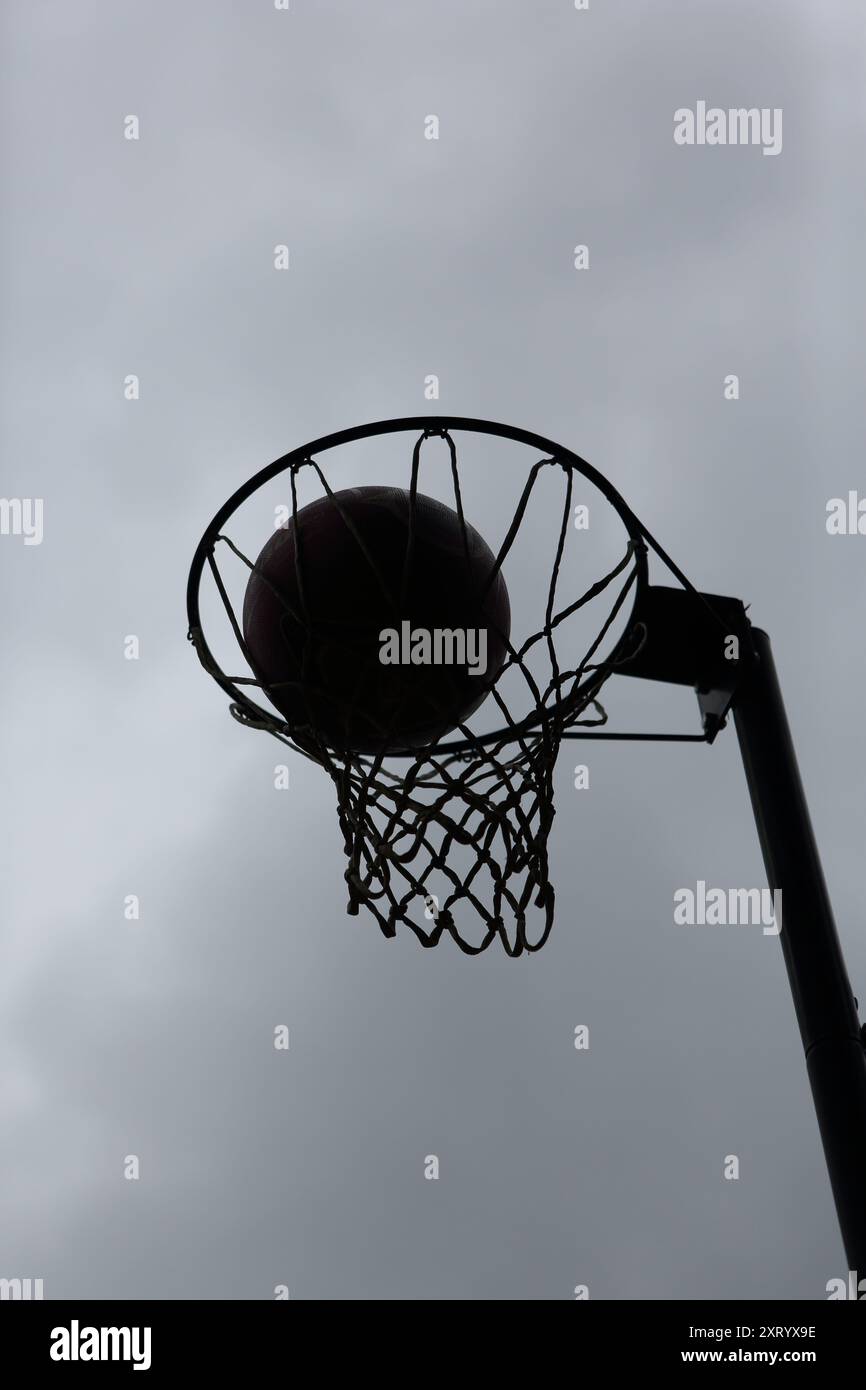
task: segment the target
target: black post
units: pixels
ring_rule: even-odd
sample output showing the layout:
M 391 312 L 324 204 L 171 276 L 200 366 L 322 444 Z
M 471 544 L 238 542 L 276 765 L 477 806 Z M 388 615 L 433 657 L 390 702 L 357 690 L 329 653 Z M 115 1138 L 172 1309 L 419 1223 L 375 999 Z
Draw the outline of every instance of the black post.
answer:
M 803 1043 L 816 1112 L 849 1266 L 866 1278 L 866 1059 L 859 1021 L 836 930 L 767 633 L 752 628 L 756 661 L 735 699 L 734 716 L 770 889 L 782 889 L 780 938 Z

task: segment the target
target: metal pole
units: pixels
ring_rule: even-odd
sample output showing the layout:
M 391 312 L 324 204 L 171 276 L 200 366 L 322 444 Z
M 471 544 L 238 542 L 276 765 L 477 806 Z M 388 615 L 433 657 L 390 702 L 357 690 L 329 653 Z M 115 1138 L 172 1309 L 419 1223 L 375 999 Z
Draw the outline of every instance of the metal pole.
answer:
M 767 633 L 752 628 L 756 661 L 734 703 L 734 717 L 770 888 L 781 889 L 781 943 L 800 1029 L 819 1127 L 849 1265 L 861 1277 L 866 1276 L 866 1057 L 856 1006 L 843 959 Z

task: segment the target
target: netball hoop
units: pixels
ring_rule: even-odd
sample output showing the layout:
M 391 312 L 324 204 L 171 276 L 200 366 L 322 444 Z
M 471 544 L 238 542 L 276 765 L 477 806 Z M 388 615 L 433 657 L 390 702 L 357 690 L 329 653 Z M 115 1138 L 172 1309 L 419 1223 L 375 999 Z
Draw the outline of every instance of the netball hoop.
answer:
M 838 940 L 767 636 L 751 626 L 741 600 L 699 592 L 669 558 L 610 483 L 577 454 L 534 433 L 487 421 L 454 417 L 418 417 L 382 421 L 326 436 L 285 454 L 244 484 L 218 511 L 195 550 L 187 591 L 188 635 L 204 668 L 229 697 L 231 712 L 242 724 L 265 731 L 326 770 L 335 789 L 350 914 L 369 911 L 389 939 L 403 925 L 429 948 L 447 936 L 469 955 L 499 941 L 511 957 L 538 950 L 550 937 L 556 902 L 548 865 L 548 843 L 555 812 L 553 774 L 562 741 L 581 738 L 713 742 L 733 711 L 770 888 L 784 893 L 782 945 L 850 1268 L 866 1270 L 866 1064 L 862 1032 Z M 466 586 L 467 613 L 506 571 L 538 488 L 547 486 L 547 515 L 530 536 L 531 568 L 543 575 L 541 602 L 525 630 L 509 632 L 488 619 L 505 652 L 502 663 L 485 677 L 481 701 L 469 717 L 438 702 L 431 737 L 405 745 L 395 734 L 401 687 L 388 686 L 389 715 L 373 722 L 376 734 L 363 752 L 333 730 L 351 728 L 352 697 L 338 662 L 359 634 L 341 631 L 335 648 L 333 615 L 316 614 L 313 576 L 304 563 L 304 509 L 298 506 L 298 484 L 312 482 L 345 544 L 360 547 L 369 573 L 397 615 L 411 584 L 421 526 L 419 480 L 425 446 L 436 438 L 447 448 L 447 464 L 439 475 L 465 555 L 483 553 L 469 534 L 479 516 L 466 517 L 459 441 L 480 436 L 491 446 L 521 445 L 530 453 L 505 532 L 492 555 L 487 576 Z M 405 453 L 401 586 L 399 595 L 391 578 L 394 556 L 376 552 L 325 475 L 323 455 L 401 433 L 412 439 Z M 244 503 L 281 474 L 287 478 L 293 502 L 284 524 L 294 544 L 291 594 L 282 591 L 262 562 L 250 560 L 226 529 Z M 701 720 L 700 731 L 642 732 L 609 725 L 606 688 L 622 676 L 694 687 Z M 587 584 L 568 590 L 565 573 L 576 484 L 596 488 L 622 526 L 621 551 Z M 245 633 L 218 556 L 240 566 L 246 582 L 269 586 L 282 610 L 272 635 L 290 646 L 279 681 L 269 680 Z M 199 588 L 207 570 L 246 673 L 227 675 L 203 631 Z M 324 641 L 338 660 L 333 690 L 311 674 Z M 596 614 L 590 637 L 575 645 L 568 626 L 576 616 Z M 650 584 L 647 559 L 652 556 L 667 568 L 671 585 Z M 338 718 L 326 728 L 317 713 L 326 697 Z M 497 503 L 505 481 L 494 475 Z

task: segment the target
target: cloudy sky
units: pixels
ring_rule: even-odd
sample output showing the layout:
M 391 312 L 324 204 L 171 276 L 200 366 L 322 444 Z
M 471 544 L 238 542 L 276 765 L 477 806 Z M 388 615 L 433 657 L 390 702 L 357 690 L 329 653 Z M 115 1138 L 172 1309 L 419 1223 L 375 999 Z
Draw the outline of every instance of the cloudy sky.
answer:
M 185 640 L 184 581 L 196 540 L 219 505 L 252 472 L 304 441 L 366 420 L 437 412 L 504 420 L 561 441 L 606 473 L 699 588 L 741 596 L 772 637 L 854 989 L 866 995 L 862 854 L 863 537 L 827 535 L 826 501 L 863 489 L 862 334 L 864 38 L 857 0 L 622 0 L 577 11 L 570 0 L 291 0 L 291 9 L 229 0 L 31 0 L 2 6 L 2 497 L 44 499 L 42 544 L 0 535 L 4 628 L 0 866 L 0 1277 L 41 1277 L 49 1297 L 269 1298 L 284 1284 L 294 1299 L 563 1300 L 584 1284 L 593 1298 L 817 1298 L 845 1266 L 778 942 L 755 928 L 676 928 L 672 894 L 700 879 L 727 887 L 765 884 L 734 733 L 702 745 L 570 744 L 559 762 L 551 863 L 559 904 L 551 941 L 533 958 L 422 951 L 408 932 L 386 942 L 371 918 L 346 916 L 340 837 L 328 778 L 299 759 L 286 792 L 273 788 L 280 745 L 238 726 Z M 698 104 L 783 110 L 783 149 L 675 145 L 674 111 Z M 696 728 L 692 695 L 634 686 L 609 704 L 628 727 Z M 467 482 L 475 525 L 500 530 L 506 504 L 494 449 Z M 513 601 L 528 608 L 539 574 L 530 558 L 506 574 Z M 383 481 L 369 452 L 341 480 Z M 590 790 L 573 789 L 577 759 L 590 765 Z M 290 1028 L 289 1052 L 274 1050 L 276 1026 Z M 278 244 L 290 247 L 289 271 L 273 268 Z M 574 269 L 575 245 L 589 246 L 589 269 Z M 589 1027 L 589 1051 L 574 1050 L 577 1026 Z

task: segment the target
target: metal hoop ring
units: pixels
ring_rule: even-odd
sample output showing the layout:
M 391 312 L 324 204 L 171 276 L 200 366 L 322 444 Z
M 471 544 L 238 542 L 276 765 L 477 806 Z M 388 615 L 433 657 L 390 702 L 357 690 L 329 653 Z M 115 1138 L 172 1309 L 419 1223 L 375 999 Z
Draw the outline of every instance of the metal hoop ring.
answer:
M 202 574 L 224 525 L 250 496 L 285 470 L 296 467 L 309 457 L 371 437 L 400 432 L 421 432 L 425 437 L 459 431 L 505 438 L 547 454 L 586 478 L 607 500 L 619 516 L 632 543 L 635 567 L 635 591 L 626 632 L 632 628 L 641 599 L 648 584 L 647 541 L 669 563 L 666 557 L 616 489 L 593 466 L 572 451 L 536 433 L 500 423 L 465 417 L 430 415 L 383 420 L 326 435 L 293 450 L 266 466 L 240 487 L 216 513 L 199 542 L 192 561 L 187 588 L 188 636 L 195 644 L 200 660 L 231 700 L 251 718 L 273 722 L 274 716 L 243 693 L 219 667 L 209 648 L 201 628 L 199 593 Z M 545 713 L 535 710 L 520 722 L 475 738 L 437 744 L 437 755 L 457 756 L 481 745 L 505 745 L 518 739 L 542 721 Z M 588 678 L 570 695 L 561 712 L 581 707 L 599 681 L 597 675 Z M 418 749 L 389 751 L 388 757 L 417 757 Z

